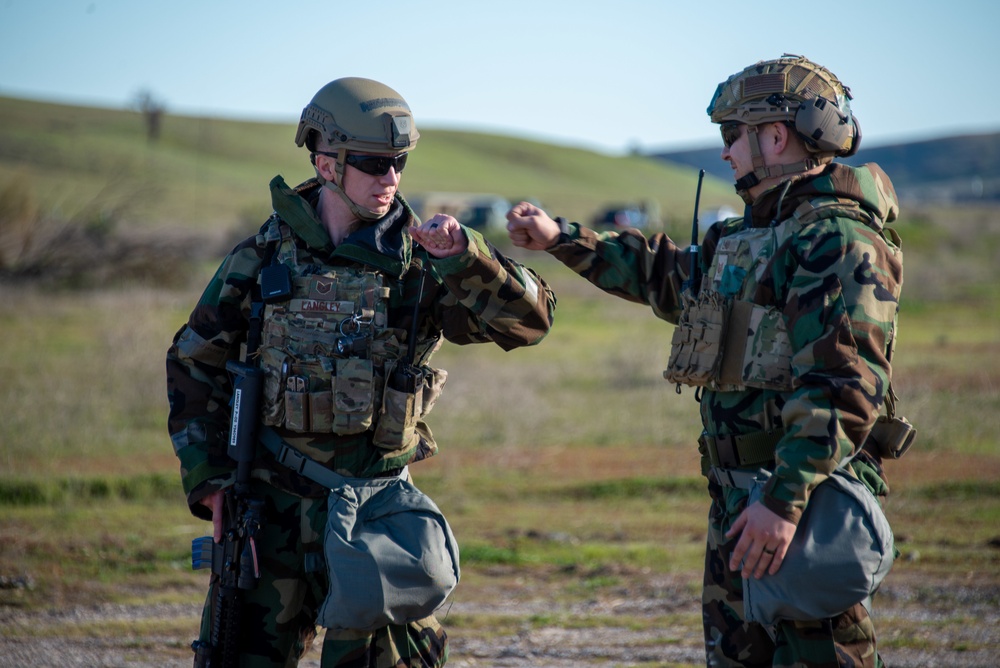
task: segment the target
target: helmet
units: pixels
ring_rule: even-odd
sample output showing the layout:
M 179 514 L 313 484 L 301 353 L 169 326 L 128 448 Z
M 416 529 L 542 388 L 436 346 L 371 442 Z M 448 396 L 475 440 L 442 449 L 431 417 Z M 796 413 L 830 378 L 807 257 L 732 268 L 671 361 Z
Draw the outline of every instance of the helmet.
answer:
M 857 152 L 861 137 L 860 128 L 850 109 L 851 92 L 829 70 L 801 56 L 785 54 L 779 59 L 759 62 L 730 77 L 718 86 L 707 110 L 713 123 L 738 122 L 753 126 L 774 122 L 787 122 L 805 142 L 807 150 L 821 158 L 831 159 L 835 156 L 850 156 Z
M 323 141 L 322 151 L 333 150 L 336 157 L 335 168 L 338 180 L 342 185 L 348 151 L 393 153 L 409 151 L 415 147 L 419 136 L 409 107 L 401 95 L 388 86 L 372 80 L 355 77 L 347 77 L 332 81 L 319 90 L 303 110 L 296 133 L 295 142 L 297 146 L 307 145 L 315 167 L 319 140 Z M 322 185 L 337 194 L 360 219 L 370 221 L 378 219 L 379 214 L 352 201 L 338 184 L 323 178 L 317 166 L 316 175 Z
M 379 151 L 383 152 L 408 151 L 415 147 L 419 136 L 409 107 L 401 95 L 388 86 L 372 80 L 355 77 L 346 77 L 330 82 L 318 91 L 302 112 L 295 138 L 296 146 L 306 145 L 311 150 L 315 150 L 317 136 L 325 140 L 331 148 L 343 148 L 354 151 Z

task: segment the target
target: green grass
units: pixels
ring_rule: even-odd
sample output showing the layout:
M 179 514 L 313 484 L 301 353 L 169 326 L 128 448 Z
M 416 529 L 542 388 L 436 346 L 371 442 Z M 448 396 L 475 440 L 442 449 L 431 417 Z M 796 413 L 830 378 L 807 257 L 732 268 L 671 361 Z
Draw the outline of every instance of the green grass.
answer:
M 435 361 L 451 372 L 449 385 L 431 420 L 443 452 L 414 471 L 418 481 L 449 515 L 464 550 L 466 581 L 473 592 L 482 572 L 495 568 L 565 583 L 553 595 L 566 602 L 613 590 L 641 574 L 698 573 L 702 557 L 706 501 L 694 444 L 698 431 L 697 405 L 688 389 L 680 397 L 661 377 L 670 329 L 646 309 L 601 294 L 546 257 L 526 256 L 554 285 L 560 300 L 555 330 L 537 347 L 505 353 L 491 346 L 445 346 Z M 0 288 L 0 387 L 6 415 L 0 426 L 0 576 L 30 575 L 34 589 L 0 590 L 2 603 L 37 608 L 53 601 L 131 600 L 138 590 L 198 600 L 204 577 L 187 571 L 190 540 L 208 528 L 190 517 L 181 497 L 174 458 L 165 427 L 163 353 L 199 292 L 132 286 L 109 291 L 49 292 L 28 287 Z M 1000 519 L 1000 458 L 995 449 L 1000 381 L 996 319 L 1000 299 L 994 297 L 984 306 L 941 304 L 904 313 L 896 363 L 900 409 L 921 429 L 913 455 L 887 466 L 894 490 L 888 508 L 904 555 L 896 572 L 944 576 L 955 569 L 998 573 L 997 551 L 989 545 Z M 942 468 L 940 462 L 965 460 L 967 467 Z

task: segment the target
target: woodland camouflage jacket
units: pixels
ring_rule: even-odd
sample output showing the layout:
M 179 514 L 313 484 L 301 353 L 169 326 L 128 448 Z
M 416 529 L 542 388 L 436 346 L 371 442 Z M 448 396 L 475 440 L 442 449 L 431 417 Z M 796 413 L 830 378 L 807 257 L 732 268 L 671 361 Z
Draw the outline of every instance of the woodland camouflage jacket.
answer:
M 393 327 L 409 333 L 424 254 L 414 252 L 406 228 L 417 221 L 411 210 L 399 196 L 387 216 L 351 234 L 335 248 L 314 212 L 320 185 L 311 179 L 292 190 L 277 176 L 270 185 L 275 213 L 257 234 L 240 243 L 224 260 L 167 353 L 167 380 L 170 409 L 168 427 L 181 468 L 182 480 L 193 513 L 206 516 L 198 501 L 211 492 L 232 484 L 236 473 L 226 451 L 231 385 L 225 362 L 238 358 L 248 332 L 251 296 L 269 241 L 273 246 L 280 225 L 295 219 L 295 273 L 316 275 L 337 266 L 363 265 L 384 274 L 389 285 L 388 322 Z M 430 259 L 430 271 L 421 297 L 417 358 L 425 365 L 443 338 L 457 344 L 492 342 L 506 350 L 539 343 L 551 327 L 556 299 L 539 275 L 505 257 L 476 231 L 465 228 L 469 243 L 467 252 L 450 258 Z M 352 435 L 280 433 L 290 445 L 345 475 L 371 476 L 435 454 L 436 448 L 427 426 L 421 423 L 417 430 L 425 436 L 415 450 L 393 458 L 371 445 L 371 432 Z M 321 495 L 324 490 L 278 465 L 262 447 L 252 475 L 299 495 Z
M 891 372 L 889 364 L 902 278 L 902 253 L 882 228 L 897 217 L 898 209 L 892 183 L 876 164 L 853 168 L 834 163 L 819 176 L 793 181 L 780 204 L 784 220 L 800 205 L 822 197 L 834 203 L 832 216 L 798 225 L 756 275 L 760 278 L 741 298 L 779 309 L 787 327 L 792 349 L 793 390 L 786 392 L 751 388 L 730 392 L 704 390 L 700 405 L 703 427 L 709 436 L 732 435 L 784 429 L 775 454 L 776 468 L 762 500 L 772 511 L 797 523 L 813 488 L 856 452 L 864 441 L 882 406 Z M 681 289 L 689 271 L 689 255 L 663 233 L 646 237 L 634 230 L 599 233 L 570 222 L 550 253 L 601 289 L 628 300 L 649 304 L 657 316 L 676 324 L 682 310 Z M 701 266 L 704 273 L 711 266 L 719 240 L 751 225 L 756 228 L 770 226 L 778 214 L 780 187 L 764 192 L 752 205 L 747 223 L 741 218 L 718 222 L 710 228 L 702 244 Z

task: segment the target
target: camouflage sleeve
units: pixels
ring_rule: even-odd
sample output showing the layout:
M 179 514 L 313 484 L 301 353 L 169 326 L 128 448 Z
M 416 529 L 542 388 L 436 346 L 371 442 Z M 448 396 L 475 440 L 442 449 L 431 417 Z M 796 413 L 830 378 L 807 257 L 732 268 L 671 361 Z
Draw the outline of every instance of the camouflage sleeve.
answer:
M 237 358 L 247 331 L 250 294 L 259 270 L 263 248 L 252 237 L 232 251 L 223 262 L 202 295 L 187 322 L 176 334 L 166 356 L 167 389 L 169 404 L 168 428 L 175 452 L 180 462 L 182 485 L 193 513 L 207 519 L 209 515 L 197 502 L 211 492 L 232 484 L 234 472 L 226 452 L 224 435 L 228 429 L 231 386 L 225 365 L 228 360 Z
M 786 434 L 776 447 L 777 468 L 765 492 L 764 503 L 774 512 L 797 523 L 813 489 L 860 448 L 883 403 L 891 371 L 887 354 L 894 327 L 902 278 L 902 255 L 875 231 L 861 223 L 837 217 L 806 226 L 792 241 L 789 251 L 793 258 L 784 310 L 794 355 L 792 362 L 796 385 L 781 410 Z
M 463 344 L 493 341 L 504 350 L 536 344 L 544 338 L 552 326 L 556 304 L 555 294 L 534 271 L 504 256 L 478 232 L 464 227 L 469 243 L 466 252 L 455 257 L 431 260 L 433 268 L 448 290 L 442 304 L 442 330 L 445 338 L 454 343 Z
M 650 305 L 658 317 L 676 323 L 681 309 L 680 294 L 682 285 L 688 276 L 688 255 L 685 249 L 680 249 L 666 234 L 658 233 L 647 238 L 634 229 L 599 233 L 576 223 L 560 221 L 565 229 L 559 240 L 548 252 L 576 272 L 604 291 L 627 300 Z

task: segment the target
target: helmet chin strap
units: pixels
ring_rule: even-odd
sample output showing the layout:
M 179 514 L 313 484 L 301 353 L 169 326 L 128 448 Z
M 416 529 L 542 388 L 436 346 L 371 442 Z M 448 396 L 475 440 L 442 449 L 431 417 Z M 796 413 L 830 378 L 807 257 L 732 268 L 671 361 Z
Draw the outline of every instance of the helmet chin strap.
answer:
M 796 163 L 767 166 L 760 146 L 758 132 L 759 126 L 750 124 L 747 128 L 747 134 L 752 159 L 753 171 L 737 179 L 734 186 L 737 193 L 745 203 L 752 204 L 754 199 L 748 191 L 766 178 L 783 176 L 805 172 L 822 163 L 812 158 L 807 158 Z
M 348 206 L 353 214 L 363 221 L 375 221 L 383 216 L 376 211 L 368 209 L 359 205 L 349 198 L 344 190 L 333 181 L 326 180 L 320 173 L 318 168 L 316 168 L 316 176 L 321 185 L 339 196 Z M 339 148 L 337 152 L 337 156 L 335 164 L 335 170 L 339 181 L 343 184 L 347 152 L 346 148 Z M 315 154 L 313 154 L 313 162 L 315 168 Z

